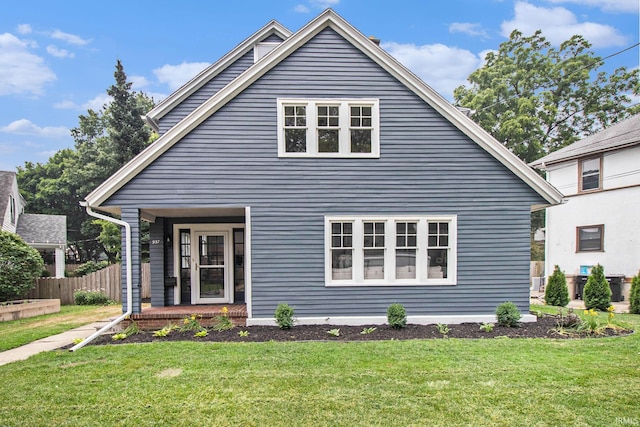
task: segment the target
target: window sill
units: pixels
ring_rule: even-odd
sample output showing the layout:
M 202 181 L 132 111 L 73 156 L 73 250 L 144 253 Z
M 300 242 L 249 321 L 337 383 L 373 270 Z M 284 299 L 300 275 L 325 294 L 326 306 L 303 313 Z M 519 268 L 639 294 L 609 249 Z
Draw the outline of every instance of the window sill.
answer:
M 372 281 L 362 282 L 326 282 L 324 287 L 414 287 L 419 286 L 423 287 L 444 286 L 455 286 L 458 284 L 453 281 L 435 280 L 427 282 L 412 282 L 400 281 L 388 282 L 373 280 Z

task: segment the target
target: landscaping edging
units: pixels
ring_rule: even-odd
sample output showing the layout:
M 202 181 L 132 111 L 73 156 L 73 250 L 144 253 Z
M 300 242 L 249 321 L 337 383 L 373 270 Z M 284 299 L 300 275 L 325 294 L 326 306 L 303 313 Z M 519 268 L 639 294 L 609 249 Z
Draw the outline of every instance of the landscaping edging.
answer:
M 32 317 L 47 314 L 60 312 L 60 299 L 43 299 L 41 300 L 26 300 L 12 301 L 0 304 L 0 321 L 8 321 Z

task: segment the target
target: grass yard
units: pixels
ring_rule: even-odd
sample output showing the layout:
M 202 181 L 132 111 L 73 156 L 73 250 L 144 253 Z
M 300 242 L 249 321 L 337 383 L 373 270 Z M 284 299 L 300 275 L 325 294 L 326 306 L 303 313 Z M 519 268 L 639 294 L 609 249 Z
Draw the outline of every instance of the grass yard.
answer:
M 640 425 L 640 337 L 637 333 L 627 337 L 571 340 L 528 339 L 428 340 L 371 342 L 215 343 L 183 342 L 86 347 L 75 353 L 59 351 L 37 355 L 26 361 L 0 366 L 1 422 L 2 426 L 121 425 L 166 425 L 179 426 L 222 425 L 261 426 L 450 425 L 497 426 L 531 425 L 540 426 L 569 425 L 573 426 Z M 640 329 L 640 315 L 617 315 L 621 319 Z
M 96 321 L 116 316 L 122 313 L 122 307 L 119 305 L 101 306 L 61 306 L 61 312 L 29 318 L 16 320 L 12 321 L 0 322 L 0 351 L 12 349 L 45 337 L 64 332 L 71 329 Z

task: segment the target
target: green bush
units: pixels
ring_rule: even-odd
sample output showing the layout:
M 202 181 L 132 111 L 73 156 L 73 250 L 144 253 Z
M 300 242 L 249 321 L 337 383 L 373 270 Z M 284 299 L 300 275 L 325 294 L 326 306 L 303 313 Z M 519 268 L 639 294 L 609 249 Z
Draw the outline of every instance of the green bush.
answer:
M 4 231 L 0 231 L 0 302 L 23 299 L 27 294 L 35 285 L 35 281 L 40 275 L 44 266 L 43 260 L 37 250 L 27 245 L 18 235 Z
M 79 290 L 74 293 L 74 300 L 76 305 L 106 305 L 110 302 L 107 296 L 99 291 L 83 290 Z
M 105 268 L 109 266 L 109 261 L 90 261 L 81 265 L 74 271 L 69 275 L 72 277 L 81 277 L 86 275 L 100 270 Z
M 403 305 L 398 303 L 394 303 L 389 306 L 387 310 L 387 317 L 389 325 L 395 328 L 402 328 L 406 326 L 407 322 L 407 318 L 406 311 Z
M 286 303 L 279 303 L 275 311 L 276 322 L 280 329 L 291 329 L 294 323 L 293 321 L 294 309 Z
M 520 312 L 514 303 L 508 301 L 498 305 L 496 309 L 496 316 L 498 324 L 502 326 L 513 327 L 517 327 L 521 318 L 521 314 Z
M 583 298 L 586 309 L 594 309 L 602 311 L 606 311 L 611 304 L 611 299 L 612 293 L 609 285 L 605 277 L 603 267 L 599 264 L 592 268 L 592 270 L 584 287 Z
M 557 265 L 556 265 L 545 289 L 545 301 L 547 305 L 563 307 L 569 303 L 569 297 L 565 274 L 561 271 Z
M 629 310 L 630 308 L 630 313 L 635 314 L 640 314 L 640 271 L 637 275 L 633 277 L 631 283 L 630 297 L 629 301 L 630 303 Z

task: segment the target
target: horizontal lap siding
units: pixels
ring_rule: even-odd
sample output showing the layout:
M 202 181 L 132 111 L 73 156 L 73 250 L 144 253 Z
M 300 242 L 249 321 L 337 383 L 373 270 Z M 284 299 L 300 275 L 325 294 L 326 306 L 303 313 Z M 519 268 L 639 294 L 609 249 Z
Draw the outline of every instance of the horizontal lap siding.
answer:
M 512 299 L 522 310 L 528 306 L 529 244 L 529 205 L 542 201 L 530 188 L 406 88 L 330 30 L 325 30 L 230 102 L 163 155 L 113 197 L 108 204 L 146 206 L 251 206 L 253 317 L 270 317 L 279 301 L 295 305 L 297 316 L 384 315 L 389 304 L 398 301 L 407 307 L 409 314 L 463 314 L 492 313 L 499 302 Z M 458 278 L 456 286 L 359 287 L 324 287 L 324 215 L 368 215 L 372 214 L 389 215 L 418 215 L 458 214 Z M 277 157 L 276 101 L 277 97 L 364 97 L 380 99 L 380 129 L 381 155 L 379 159 L 286 159 Z
M 251 50 L 236 61 L 208 82 L 205 85 L 160 119 L 159 126 L 159 131 L 161 135 L 168 131 L 172 127 L 212 96 L 243 72 L 253 64 L 253 50 Z

